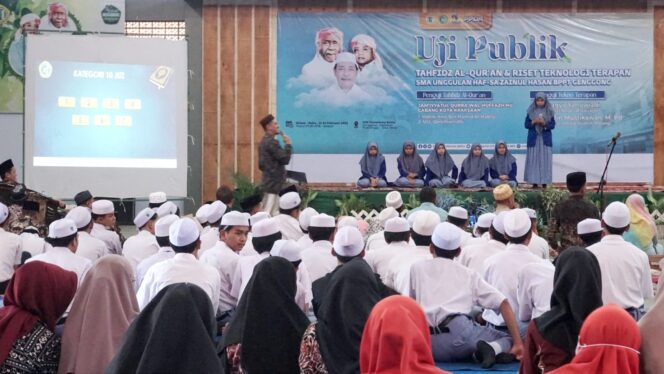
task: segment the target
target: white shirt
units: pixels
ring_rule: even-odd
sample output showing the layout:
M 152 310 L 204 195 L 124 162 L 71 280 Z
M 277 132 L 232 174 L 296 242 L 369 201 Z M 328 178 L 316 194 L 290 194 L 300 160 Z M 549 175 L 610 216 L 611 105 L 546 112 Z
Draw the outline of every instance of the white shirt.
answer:
M 420 304 L 424 311 L 430 326 L 438 326 L 448 315 L 458 313 L 469 314 L 474 306 L 478 305 L 488 310 L 499 310 L 501 304 L 506 298 L 501 292 L 483 280 L 480 274 L 454 261 L 438 257 L 431 260 L 425 260 L 413 264 L 410 270 L 410 285 L 409 296 L 415 299 Z
M 19 236 L 13 233 L 5 231 L 3 228 L 0 228 L 0 283 L 8 280 L 14 275 L 14 266 L 21 264 L 21 255 L 20 240 Z
M 297 244 L 301 247 L 299 248 L 306 248 L 310 247 L 313 243 L 313 241 L 309 236 L 308 234 L 304 234 L 301 238 L 297 240 Z
M 313 282 L 323 277 L 334 270 L 338 264 L 337 258 L 332 255 L 332 243 L 325 240 L 315 241 L 310 247 L 305 249 L 301 252 L 302 262 L 308 270 L 309 276 L 312 282 Z
M 31 258 L 26 262 L 40 261 L 55 265 L 72 272 L 76 273 L 78 280 L 78 285 L 80 286 L 85 275 L 92 266 L 92 262 L 88 259 L 79 256 L 74 253 L 67 247 L 51 247 L 44 253 Z
M 220 237 L 219 232 L 219 227 L 211 227 L 205 234 L 201 234 L 200 238 L 201 244 L 198 253 L 200 257 L 205 251 L 215 246 Z
M 653 297 L 653 289 L 648 256 L 644 252 L 625 240 L 620 235 L 606 235 L 597 243 L 586 248 L 596 256 L 601 270 L 602 286 L 602 297 L 604 304 L 615 304 L 623 308 L 638 307 L 644 305 L 644 299 Z
M 370 235 L 366 242 L 365 249 L 367 252 L 373 249 L 383 247 L 387 245 L 387 243 L 384 238 L 384 230 L 382 230 L 374 234 Z
M 291 216 L 284 214 L 277 214 L 273 219 L 276 224 L 279 228 L 282 234 L 282 239 L 287 240 L 291 240 L 298 241 L 304 234 L 301 229 L 299 225 L 299 221 Z
M 98 259 L 105 255 L 110 254 L 110 253 L 104 242 L 92 236 L 86 231 L 78 231 L 78 241 L 79 241 L 76 253 L 76 255 L 89 259 L 93 263 Z
M 408 295 L 410 279 L 410 269 L 411 265 L 419 261 L 434 258 L 431 254 L 428 246 L 413 246 L 415 247 L 410 247 L 401 253 L 397 253 L 388 264 L 386 278 L 384 284 L 405 295 Z
M 247 240 L 245 245 L 241 251 L 239 253 L 240 256 L 249 256 L 258 255 L 258 253 L 254 248 L 252 240 L 253 236 L 251 232 L 250 231 L 247 235 Z
M 219 273 L 221 282 L 220 285 L 219 302 L 220 312 L 225 312 L 235 308 L 238 300 L 231 294 L 233 278 L 235 273 L 240 256 L 230 248 L 223 241 L 217 241 L 216 245 L 208 250 L 200 257 L 200 261 L 209 265 L 216 269 Z
M 198 261 L 193 254 L 185 253 L 176 253 L 174 257 L 153 265 L 149 268 L 137 293 L 138 304 L 141 310 L 164 288 L 169 285 L 179 283 L 190 283 L 199 286 L 208 296 L 212 303 L 214 312 L 218 311 L 219 303 L 219 299 L 220 279 L 218 271 L 210 266 Z
M 312 303 L 313 296 L 312 289 L 312 280 L 311 280 L 308 268 L 304 262 L 301 262 L 298 267 L 296 275 L 298 288 L 297 292 L 302 295 L 296 295 L 296 301 L 303 311 L 305 310 L 304 306 L 305 304 L 307 308 L 311 307 Z M 304 301 L 304 304 L 300 304 L 298 301 L 299 299 Z
M 122 245 L 118 234 L 114 231 L 107 229 L 103 224 L 94 223 L 90 235 L 98 239 L 102 240 L 105 244 L 109 253 L 121 255 L 122 253 Z
M 469 245 L 469 244 L 472 240 L 474 238 L 471 233 L 470 233 L 464 230 L 466 229 L 461 229 L 461 241 L 460 246 L 462 249 Z
M 519 307 L 517 294 L 518 282 L 518 273 L 526 264 L 542 262 L 543 260 L 532 254 L 527 246 L 520 244 L 508 244 L 504 251 L 494 255 L 485 260 L 482 274 L 485 280 L 506 296 L 513 311 L 518 311 Z M 503 318 L 498 314 L 491 310 L 485 310 L 483 314 L 484 319 L 492 324 L 501 326 L 505 324 Z
M 124 244 L 123 249 L 123 255 L 131 264 L 134 271 L 139 263 L 146 258 L 158 252 L 159 246 L 154 235 L 146 230 L 141 230 L 138 234 L 127 239 Z
M 549 260 L 549 245 L 547 241 L 533 232 L 530 242 L 528 246 L 532 253 L 541 258 L 545 260 Z
M 235 299 L 239 301 L 244 290 L 252 276 L 254 267 L 262 260 L 270 256 L 269 251 L 252 256 L 240 256 L 235 273 L 233 277 L 231 294 Z
M 517 297 L 519 308 L 517 316 L 521 321 L 528 321 L 538 317 L 550 309 L 550 302 L 553 289 L 553 283 L 555 268 L 549 261 L 544 261 L 540 263 L 527 264 L 519 271 L 518 276 Z
M 464 244 L 465 247 L 469 247 L 475 245 L 484 244 L 490 240 L 490 236 L 488 232 L 486 232 L 479 237 L 474 237 L 474 236 L 467 240 Z
M 506 246 L 501 242 L 492 239 L 483 244 L 469 246 L 463 249 L 459 257 L 459 261 L 461 264 L 482 274 L 485 260 L 494 255 L 503 251 Z
M 22 252 L 27 252 L 34 256 L 40 254 L 44 252 L 46 248 L 46 244 L 45 240 L 38 235 L 33 233 L 25 232 L 19 235 L 20 241 L 20 247 Z
M 387 273 L 390 261 L 396 256 L 403 253 L 409 253 L 414 246 L 404 241 L 393 242 L 384 247 L 376 249 L 369 253 L 367 253 L 364 259 L 370 266 L 377 275 L 378 273 L 384 283 L 387 278 Z
M 161 247 L 158 252 L 148 257 L 139 263 L 136 268 L 136 290 L 138 290 L 149 268 L 153 265 L 158 263 L 169 259 L 174 257 L 175 253 L 170 246 L 165 247 Z
M 313 59 L 302 67 L 300 79 L 301 83 L 311 86 L 318 87 L 326 87 L 336 82 L 336 78 L 334 74 L 334 67 L 335 63 L 334 61 L 330 62 L 326 61 L 320 54 L 321 53 L 317 51 Z

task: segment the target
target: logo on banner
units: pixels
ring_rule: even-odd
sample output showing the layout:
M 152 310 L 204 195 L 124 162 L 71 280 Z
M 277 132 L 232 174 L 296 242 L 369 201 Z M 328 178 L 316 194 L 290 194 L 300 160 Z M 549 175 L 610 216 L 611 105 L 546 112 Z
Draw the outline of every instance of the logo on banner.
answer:
M 41 78 L 47 79 L 51 77 L 52 76 L 53 68 L 51 64 L 47 61 L 42 61 L 38 67 L 38 71 Z
M 106 24 L 113 25 L 118 23 L 121 18 L 121 11 L 116 6 L 108 4 L 104 7 L 101 13 L 102 20 Z

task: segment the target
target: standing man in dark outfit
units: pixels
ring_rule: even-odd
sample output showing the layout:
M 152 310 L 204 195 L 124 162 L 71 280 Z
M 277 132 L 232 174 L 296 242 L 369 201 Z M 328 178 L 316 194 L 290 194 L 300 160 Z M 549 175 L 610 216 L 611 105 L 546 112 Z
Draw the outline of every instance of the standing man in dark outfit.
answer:
M 291 139 L 287 136 L 279 131 L 279 126 L 274 116 L 269 114 L 259 121 L 265 132 L 265 134 L 259 146 L 259 168 L 262 172 L 262 186 L 264 194 L 263 203 L 264 211 L 270 213 L 273 217 L 278 214 L 279 193 L 285 185 L 286 179 L 286 171 L 285 167 L 290 161 L 292 150 Z M 275 138 L 277 134 L 281 134 L 285 146 L 283 149 Z
M 584 197 L 586 186 L 586 176 L 585 172 L 574 172 L 568 174 L 566 180 L 570 196 L 556 205 L 553 211 L 548 227 L 548 241 L 551 247 L 558 253 L 572 246 L 577 246 L 584 247 L 584 244 L 577 234 L 576 229 L 579 222 L 587 218 L 599 219 L 599 213 L 598 208 L 591 202 Z

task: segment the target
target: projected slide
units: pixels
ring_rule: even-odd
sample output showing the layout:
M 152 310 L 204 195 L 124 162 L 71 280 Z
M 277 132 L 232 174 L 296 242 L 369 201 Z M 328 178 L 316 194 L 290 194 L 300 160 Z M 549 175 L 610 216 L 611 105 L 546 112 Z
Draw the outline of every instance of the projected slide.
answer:
M 169 81 L 174 69 L 169 66 L 88 63 L 45 60 L 39 63 L 35 87 L 35 115 L 34 166 L 177 168 L 176 129 L 175 117 L 172 112 L 176 101 L 175 83 Z

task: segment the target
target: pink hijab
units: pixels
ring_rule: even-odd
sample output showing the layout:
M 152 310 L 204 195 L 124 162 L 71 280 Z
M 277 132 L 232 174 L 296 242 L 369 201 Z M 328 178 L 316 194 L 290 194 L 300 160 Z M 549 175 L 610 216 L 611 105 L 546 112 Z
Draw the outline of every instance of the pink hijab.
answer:
M 630 230 L 627 232 L 636 239 L 640 248 L 645 248 L 649 246 L 657 232 L 657 228 L 654 220 L 646 208 L 644 198 L 638 194 L 631 194 L 626 200 L 626 204 L 630 212 Z

